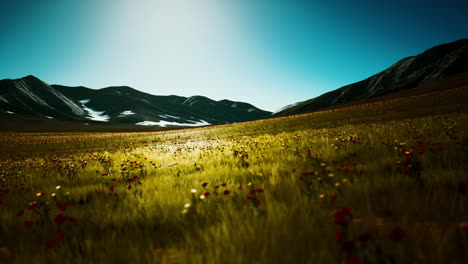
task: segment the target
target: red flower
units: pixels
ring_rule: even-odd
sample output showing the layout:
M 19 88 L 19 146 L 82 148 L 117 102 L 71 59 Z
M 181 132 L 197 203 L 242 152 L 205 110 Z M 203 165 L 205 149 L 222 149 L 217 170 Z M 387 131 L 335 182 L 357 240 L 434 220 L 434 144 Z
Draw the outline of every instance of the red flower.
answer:
M 345 263 L 350 264 L 354 264 L 361 263 L 361 257 L 357 256 L 350 256 L 347 260 L 347 262 Z
M 210 193 L 209 192 L 205 192 L 203 195 L 205 196 L 203 197 L 206 197 L 210 195 Z
M 231 192 L 228 190 L 224 190 L 223 194 L 226 195 L 227 195 Z
M 46 247 L 49 248 L 54 248 L 57 244 L 57 242 L 53 241 L 47 241 L 45 244 Z
M 340 225 L 345 225 L 348 223 L 348 219 L 352 217 L 351 210 L 348 208 L 343 208 L 339 211 L 335 212 L 334 216 L 334 220 L 335 224 Z
M 241 185 L 237 187 L 238 190 L 242 190 L 243 186 Z
M 256 192 L 258 193 L 262 193 L 265 191 L 262 189 L 257 189 Z
M 393 216 L 394 213 L 393 210 L 387 209 L 388 210 L 384 210 L 383 213 L 384 216 L 389 217 Z
M 56 242 L 58 242 L 62 240 L 64 236 L 64 232 L 60 232 L 56 237 Z
M 112 181 L 116 181 L 116 179 L 114 178 L 112 179 L 110 180 Z
M 346 241 L 342 243 L 340 247 L 341 251 L 346 252 L 351 251 L 353 248 L 355 243 L 353 242 L 355 241 Z
M 218 189 L 219 187 L 219 185 L 217 185 L 213 188 Z
M 336 200 L 338 197 L 338 195 L 336 194 L 333 195 L 329 197 L 331 198 L 328 199 L 332 200 Z
M 258 207 L 261 205 L 261 201 L 259 200 L 257 200 L 255 204 L 257 208 Z
M 110 192 L 114 192 L 114 190 L 115 186 L 113 185 L 109 186 L 109 188 Z
M 222 183 L 222 184 L 220 185 L 224 187 L 228 185 L 226 183 Z
M 25 225 L 23 226 L 27 228 L 30 227 L 35 223 L 32 221 L 24 221 L 23 225 Z
M 335 241 L 341 241 L 342 237 L 343 237 L 343 233 L 341 232 L 337 232 L 339 233 L 336 233 L 335 237 Z
M 390 240 L 394 241 L 398 241 L 402 240 L 405 236 L 406 235 L 404 231 L 399 227 L 394 227 L 390 232 L 389 236 Z
M 252 196 L 248 196 L 250 195 L 246 196 L 247 200 L 251 200 L 252 198 Z
M 59 214 L 55 216 L 54 221 L 56 224 L 60 225 L 64 223 L 67 219 L 67 217 L 62 214 Z
M 68 209 L 68 205 L 64 204 L 61 204 L 57 205 L 59 211 L 64 211 L 67 207 Z
M 205 187 L 209 184 L 206 182 L 202 184 L 202 187 Z
M 371 234 L 367 232 L 362 234 L 358 237 L 358 241 L 361 243 L 365 243 L 370 240 L 371 236 Z
M 127 190 L 128 190 L 132 189 L 132 185 L 128 185 L 130 186 L 127 186 Z

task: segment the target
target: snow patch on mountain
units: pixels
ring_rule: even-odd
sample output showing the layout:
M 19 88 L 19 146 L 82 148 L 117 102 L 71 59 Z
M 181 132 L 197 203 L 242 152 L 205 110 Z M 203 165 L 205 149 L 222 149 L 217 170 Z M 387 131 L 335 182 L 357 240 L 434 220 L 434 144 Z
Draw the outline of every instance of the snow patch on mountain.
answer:
M 5 111 L 9 114 L 14 114 L 16 113 L 9 111 Z
M 189 121 L 192 122 L 196 122 L 194 123 L 184 123 L 170 122 L 163 120 L 162 120 L 158 122 L 149 121 L 145 121 L 136 123 L 136 125 L 149 126 L 158 126 L 162 127 L 171 126 L 184 126 L 193 127 L 209 125 L 211 124 L 205 121 L 206 120 L 194 121 Z
M 119 116 L 120 117 L 130 115 L 134 115 L 135 113 L 131 110 L 128 110 L 121 112 Z
M 84 111 L 88 112 L 88 116 L 87 118 L 91 120 L 104 122 L 108 122 L 110 118 L 108 115 L 104 115 L 104 111 L 97 111 L 91 108 L 86 107 L 85 104 L 89 102 L 91 100 L 89 99 L 85 99 L 78 101 L 82 104 Z
M 159 115 L 159 117 L 163 118 L 167 118 L 165 119 L 170 118 L 180 119 L 180 117 L 170 115 L 166 114 L 164 115 Z
M 297 102 L 293 104 L 288 105 L 277 110 L 272 113 L 272 115 L 273 115 L 289 108 L 300 104 L 304 102 L 302 100 L 301 102 Z

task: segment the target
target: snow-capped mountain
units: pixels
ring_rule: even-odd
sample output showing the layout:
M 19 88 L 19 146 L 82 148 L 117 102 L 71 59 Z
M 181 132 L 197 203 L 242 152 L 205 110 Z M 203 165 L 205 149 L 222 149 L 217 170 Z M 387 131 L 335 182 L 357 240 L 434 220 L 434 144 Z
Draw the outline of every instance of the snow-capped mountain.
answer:
M 72 87 L 57 85 L 50 85 L 33 76 L 27 76 L 23 78 L 13 80 L 9 79 L 0 80 L 0 116 L 18 117 L 27 116 L 41 117 L 45 119 L 56 119 L 83 122 L 97 122 L 118 123 L 148 126 L 171 127 L 188 127 L 249 121 L 267 117 L 272 113 L 257 108 L 251 104 L 226 100 L 217 101 L 201 96 L 184 97 L 180 96 L 158 96 L 144 93 L 130 87 L 124 86 L 99 89 L 92 89 L 84 87 Z

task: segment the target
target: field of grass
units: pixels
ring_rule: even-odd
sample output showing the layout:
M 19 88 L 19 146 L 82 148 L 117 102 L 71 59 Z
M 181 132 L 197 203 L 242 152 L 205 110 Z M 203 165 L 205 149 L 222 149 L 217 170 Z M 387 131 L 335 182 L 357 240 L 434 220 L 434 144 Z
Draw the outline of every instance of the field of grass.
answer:
M 0 133 L 0 263 L 288 263 L 464 263 L 468 257 L 468 112 L 466 87 L 420 96 L 367 104 L 297 116 L 239 124 L 173 131 L 134 133 Z

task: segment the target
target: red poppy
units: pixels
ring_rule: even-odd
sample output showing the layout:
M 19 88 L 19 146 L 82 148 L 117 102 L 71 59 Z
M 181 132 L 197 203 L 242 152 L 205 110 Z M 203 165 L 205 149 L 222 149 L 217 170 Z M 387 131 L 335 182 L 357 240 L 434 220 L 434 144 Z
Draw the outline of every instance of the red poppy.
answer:
M 205 187 L 209 184 L 206 182 L 202 184 L 202 187 Z
M 222 184 L 220 185 L 224 187 L 228 185 L 226 183 L 222 183 Z
M 61 204 L 57 205 L 59 211 L 64 211 L 67 207 L 68 209 L 68 205 L 66 204 Z
M 365 233 L 361 233 L 363 234 L 359 235 L 358 240 L 360 243 L 365 243 L 370 240 L 371 236 L 371 234 L 367 232 Z
M 223 194 L 226 195 L 227 195 L 231 192 L 228 190 L 224 190 Z
M 252 196 L 248 196 L 250 195 L 246 196 L 247 200 L 251 200 L 252 198 Z
M 130 186 L 127 186 L 127 190 L 128 190 L 132 189 L 132 185 L 128 185 Z
M 110 192 L 114 192 L 114 190 L 115 186 L 113 185 L 109 186 L 109 188 Z
M 334 220 L 335 224 L 340 225 L 345 225 L 348 223 L 348 219 L 352 216 L 351 211 L 349 208 L 343 208 L 339 211 L 335 212 L 334 216 Z
M 219 185 L 217 185 L 213 188 L 218 189 L 219 187 Z
M 112 181 L 116 181 L 116 179 L 114 178 L 112 179 L 110 180 Z
M 406 235 L 404 231 L 399 227 L 394 227 L 390 232 L 389 236 L 390 240 L 394 241 L 398 241 L 402 240 L 405 236 Z
M 243 186 L 241 185 L 237 187 L 238 190 L 242 190 Z
M 210 195 L 210 193 L 209 192 L 205 192 L 203 195 L 205 196 L 203 197 L 206 197 Z
M 354 243 L 355 245 L 354 241 L 346 241 L 342 243 L 340 247 L 341 251 L 346 252 L 351 251 L 354 247 Z
M 59 214 L 55 216 L 54 221 L 56 224 L 60 225 L 64 223 L 67 219 L 67 217 L 62 214 Z
M 58 242 L 62 240 L 64 236 L 64 232 L 60 232 L 56 237 L 56 242 Z
M 348 264 L 356 264 L 361 263 L 361 259 L 362 261 L 361 257 L 357 256 L 352 256 L 348 257 L 348 258 L 346 262 Z
M 23 225 L 25 225 L 23 226 L 27 228 L 30 227 L 35 223 L 32 221 L 24 221 Z
M 259 200 L 257 200 L 255 204 L 258 208 L 261 204 L 261 201 Z
M 336 233 L 335 237 L 335 241 L 341 241 L 342 237 L 343 237 L 343 233 L 341 232 L 337 232 L 339 233 Z
M 389 217 L 393 216 L 394 213 L 393 210 L 387 209 L 383 211 L 383 215 L 387 217 Z
M 54 248 L 57 244 L 57 242 L 53 241 L 47 241 L 45 244 L 46 247 L 49 248 Z
M 330 195 L 330 200 L 335 200 L 339 197 L 337 196 L 339 195 L 335 194 L 331 196 Z
M 257 189 L 256 192 L 258 193 L 262 193 L 265 191 L 262 189 Z

